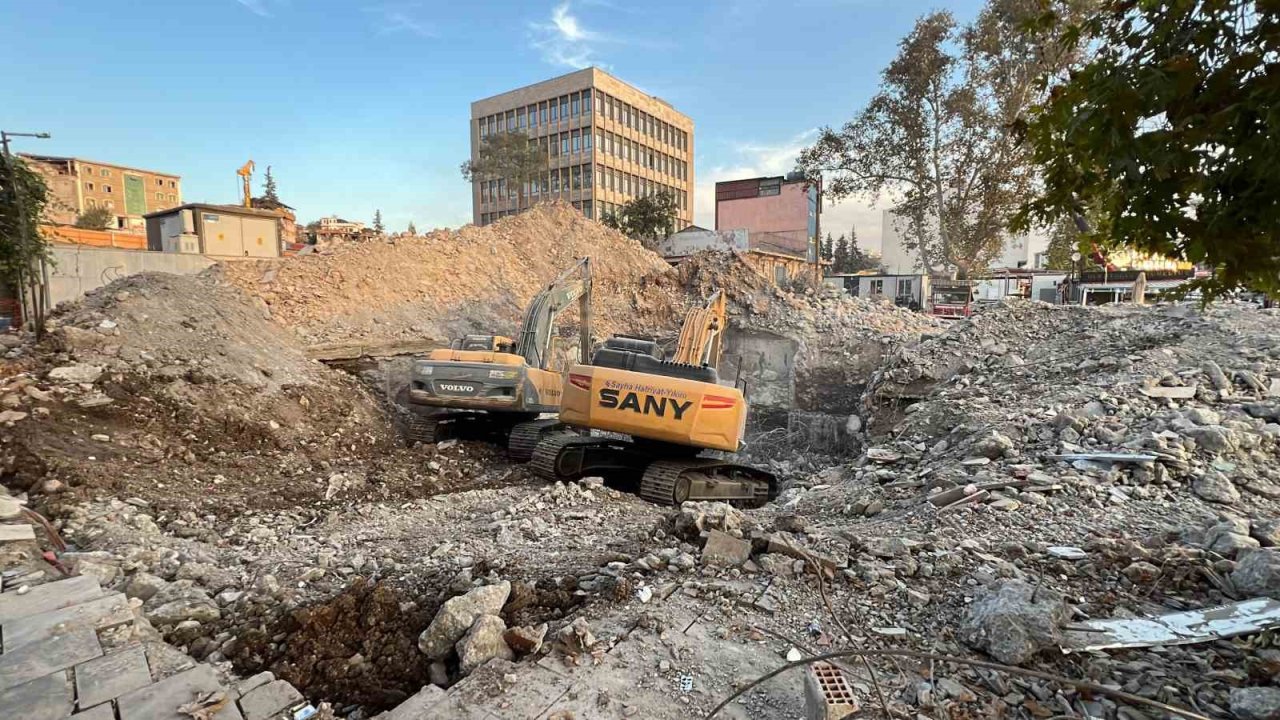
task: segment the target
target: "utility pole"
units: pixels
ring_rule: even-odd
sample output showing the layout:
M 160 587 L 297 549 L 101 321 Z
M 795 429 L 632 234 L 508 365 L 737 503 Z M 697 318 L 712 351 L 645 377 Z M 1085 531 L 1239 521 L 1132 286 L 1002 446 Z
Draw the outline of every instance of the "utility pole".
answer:
M 39 271 L 42 278 L 40 282 L 22 282 L 25 272 L 19 270 L 17 288 L 24 316 L 35 311 L 37 338 L 43 335 L 44 297 L 37 294 L 47 292 L 47 269 L 41 260 Z M 19 243 L 27 234 L 26 219 L 23 207 L 24 201 L 15 171 L 13 158 L 10 148 L 10 137 L 29 137 L 41 139 L 47 139 L 52 136 L 46 132 L 29 133 L 0 131 L 0 144 L 3 148 L 6 168 L 10 175 L 10 184 L 13 189 L 15 207 L 18 224 Z M 32 308 L 27 308 L 23 296 L 26 290 L 22 285 L 29 285 L 32 303 Z M 29 268 L 29 272 L 37 272 L 36 268 Z
M 821 222 L 822 200 L 822 180 L 820 176 L 816 181 L 817 195 L 815 210 L 815 232 L 813 244 L 814 252 L 814 281 L 815 285 L 814 290 L 816 295 L 822 287 L 821 254 Z

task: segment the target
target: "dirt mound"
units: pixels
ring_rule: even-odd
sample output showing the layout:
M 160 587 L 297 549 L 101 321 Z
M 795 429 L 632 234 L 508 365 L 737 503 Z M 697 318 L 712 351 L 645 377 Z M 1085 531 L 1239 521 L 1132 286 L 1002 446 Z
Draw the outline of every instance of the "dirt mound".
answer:
M 337 244 L 315 254 L 283 260 L 225 263 L 227 277 L 248 293 L 264 300 L 275 319 L 294 329 L 308 342 L 432 337 L 443 341 L 470 332 L 512 332 L 528 299 L 581 257 L 588 256 L 593 260 L 595 333 L 600 337 L 620 331 L 643 332 L 670 326 L 684 309 L 682 299 L 667 291 L 674 286 L 674 273 L 661 257 L 620 233 L 585 219 L 565 203 L 552 203 L 485 227 L 466 226 L 458 230 L 438 230 L 423 236 L 369 242 Z
M 51 331 L 43 343 L 22 347 L 20 359 L 0 367 L 0 397 L 6 409 L 7 439 L 0 474 L 6 485 L 63 503 L 81 495 L 143 498 L 160 506 L 231 514 L 244 507 L 271 507 L 323 500 L 339 491 L 349 496 L 421 495 L 451 484 L 446 467 L 425 477 L 419 472 L 428 450 L 404 449 L 380 403 L 353 377 L 307 359 L 294 339 L 266 318 L 261 303 L 250 299 L 214 271 L 191 277 L 147 273 L 117 281 L 60 310 L 49 322 Z

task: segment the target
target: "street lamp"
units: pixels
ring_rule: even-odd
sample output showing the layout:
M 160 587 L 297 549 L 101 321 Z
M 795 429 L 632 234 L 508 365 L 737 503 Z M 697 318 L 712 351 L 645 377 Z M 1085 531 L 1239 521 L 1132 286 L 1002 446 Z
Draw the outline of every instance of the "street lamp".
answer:
M 46 132 L 29 133 L 17 132 L 11 132 L 0 130 L 0 143 L 3 147 L 3 154 L 10 157 L 9 139 L 12 137 L 30 137 L 40 139 L 48 139 L 52 136 Z
M 1082 257 L 1082 255 L 1078 250 L 1071 253 L 1070 258 L 1072 262 L 1069 281 L 1069 288 L 1072 295 L 1074 295 L 1077 271 Z

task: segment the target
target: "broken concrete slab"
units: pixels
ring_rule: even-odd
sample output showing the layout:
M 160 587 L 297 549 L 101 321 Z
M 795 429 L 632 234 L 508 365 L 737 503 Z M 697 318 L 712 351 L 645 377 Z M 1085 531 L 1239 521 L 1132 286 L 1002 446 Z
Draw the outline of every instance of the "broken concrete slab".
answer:
M 85 628 L 101 630 L 131 623 L 135 617 L 124 595 L 116 593 L 67 607 L 36 614 L 3 624 L 4 650 L 10 652 L 24 646 L 76 628 Z
M 275 675 L 270 671 L 262 671 L 237 683 L 234 688 L 235 692 L 238 696 L 243 696 L 255 688 L 268 684 L 276 679 Z
M 117 701 L 120 720 L 190 720 L 190 716 L 180 712 L 177 708 L 192 701 L 202 694 L 218 691 L 221 687 L 215 672 L 210 666 L 202 664 L 169 678 L 122 695 Z M 230 700 L 212 717 L 216 720 L 244 720 L 234 700 Z
M 1190 644 L 1205 642 L 1263 631 L 1280 625 L 1280 602 L 1269 598 L 1258 598 L 1250 600 L 1191 611 L 1172 613 L 1150 618 L 1123 618 L 1108 620 L 1091 620 L 1075 623 L 1065 633 L 1061 648 L 1066 652 L 1107 649 Z
M 116 720 L 114 709 L 109 702 L 72 715 L 72 720 Z
M 239 699 L 239 705 L 245 720 L 268 720 L 295 704 L 303 702 L 304 698 L 291 684 L 283 680 L 274 680 L 251 690 Z
M 1033 586 L 1020 580 L 1006 580 L 988 587 L 985 593 L 976 598 L 960 629 L 960 639 L 969 646 L 986 651 L 1002 663 L 1018 665 L 1031 660 L 1039 651 L 1058 644 L 1061 639 L 1061 627 L 1067 617 L 1067 608 L 1062 594 L 1047 588 Z
M 33 527 L 27 524 L 5 524 L 0 526 L 0 542 L 6 543 L 8 542 L 31 541 L 35 541 L 35 535 Z
M 78 703 L 81 707 L 91 707 L 114 699 L 151 683 L 151 676 L 144 650 L 141 646 L 132 646 L 78 665 L 75 669 L 75 684 Z
M 408 699 L 398 705 L 393 709 L 374 717 L 377 720 L 418 720 L 425 717 L 428 710 L 446 698 L 446 694 L 443 689 L 435 685 L 428 684 Z
M 61 720 L 69 715 L 73 709 L 74 697 L 65 671 L 52 673 L 0 692 L 0 707 L 5 717 L 18 718 L 25 720 Z
M 702 551 L 702 561 L 707 564 L 729 567 L 739 566 L 750 558 L 751 548 L 751 543 L 718 530 L 712 529 L 709 534 Z
M 102 650 L 95 631 L 91 629 L 82 628 L 22 647 L 13 652 L 0 655 L 0 690 L 5 690 L 52 673 L 69 668 L 102 655 Z
M 1174 399 L 1189 399 L 1194 398 L 1198 389 L 1198 385 L 1191 385 L 1189 386 L 1160 386 L 1142 387 L 1138 389 L 1142 394 L 1148 397 Z
M 0 624 L 39 613 L 64 608 L 103 596 L 103 591 L 95 578 L 84 576 L 78 576 L 33 587 L 30 591 L 23 595 L 11 592 L 0 593 Z

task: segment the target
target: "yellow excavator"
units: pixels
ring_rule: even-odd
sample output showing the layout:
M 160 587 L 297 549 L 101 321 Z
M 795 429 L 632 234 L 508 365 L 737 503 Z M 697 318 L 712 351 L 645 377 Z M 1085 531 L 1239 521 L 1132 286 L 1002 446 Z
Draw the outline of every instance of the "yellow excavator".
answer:
M 431 351 L 427 358 L 413 362 L 406 398 L 413 415 L 409 424 L 409 439 L 431 444 L 454 436 L 497 439 L 506 444 L 512 459 L 527 461 L 541 436 L 562 426 L 557 419 L 538 419 L 539 414 L 559 412 L 564 375 L 551 369 L 556 317 L 577 300 L 580 308 L 580 355 L 585 363 L 590 351 L 591 297 L 592 281 L 590 259 L 585 257 L 536 295 L 524 312 L 517 339 L 494 335 L 469 335 L 454 342 L 451 348 Z
M 560 421 L 581 431 L 602 431 L 611 435 L 593 436 L 566 431 L 549 432 L 533 451 L 532 466 L 537 474 L 549 480 L 572 480 L 587 476 L 602 476 L 611 483 L 635 490 L 647 501 L 674 506 L 688 500 L 724 501 L 747 507 L 760 507 L 777 496 L 776 478 L 766 471 L 700 454 L 707 450 L 735 452 L 740 448 L 748 407 L 740 388 L 721 385 L 717 373 L 726 321 L 726 299 L 717 291 L 706 304 L 687 313 L 672 360 L 665 360 L 654 341 L 617 335 L 606 341 L 589 362 L 569 367 L 561 400 Z

